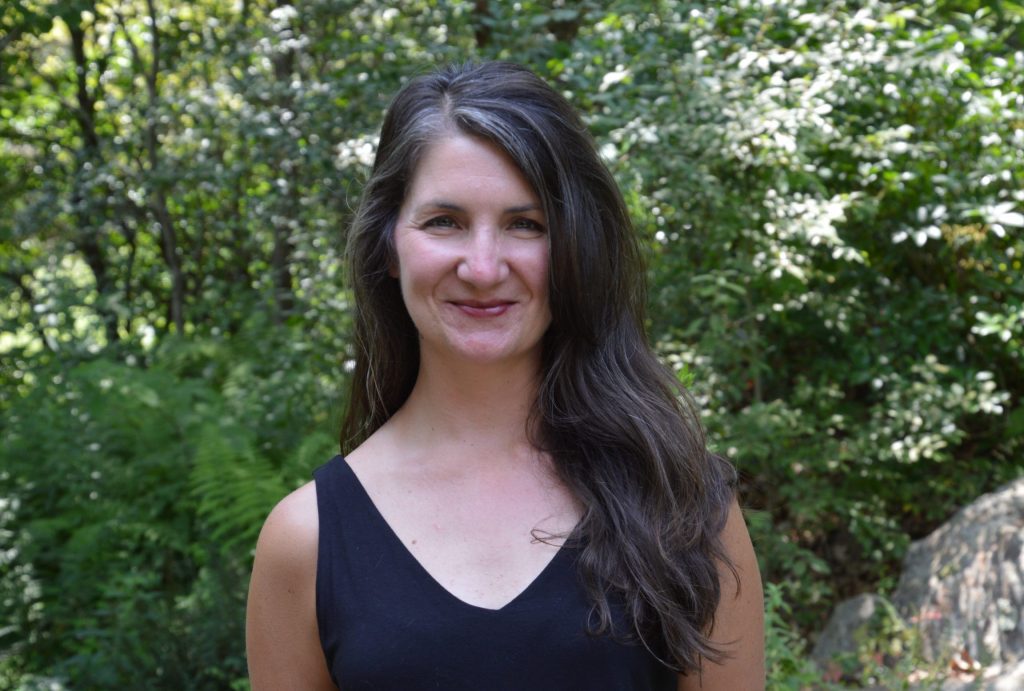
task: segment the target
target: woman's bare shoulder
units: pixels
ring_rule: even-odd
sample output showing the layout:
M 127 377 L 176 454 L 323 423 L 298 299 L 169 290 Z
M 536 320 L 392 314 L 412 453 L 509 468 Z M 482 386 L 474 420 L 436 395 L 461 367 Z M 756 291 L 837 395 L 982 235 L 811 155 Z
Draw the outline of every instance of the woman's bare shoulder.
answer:
M 315 482 L 309 481 L 291 492 L 278 502 L 267 517 L 264 530 L 269 527 L 275 532 L 284 532 L 298 539 L 316 537 L 318 525 L 317 510 L 317 500 Z
M 267 517 L 260 533 L 256 549 L 254 571 L 273 577 L 276 581 L 287 580 L 301 581 L 307 586 L 309 577 L 315 574 L 319 527 L 315 483 L 309 482 L 295 490 L 280 500 Z
M 271 511 L 262 528 L 257 545 L 247 607 L 247 650 L 251 682 L 254 689 L 286 688 L 333 689 L 319 642 L 315 605 L 315 581 L 318 539 L 318 518 L 315 485 L 311 481 L 287 495 Z
M 762 691 L 765 687 L 764 632 L 764 612 L 762 584 L 757 561 L 739 503 L 734 500 L 730 507 L 727 521 L 721 535 L 723 548 L 736 571 L 723 567 L 721 571 L 721 599 L 715 615 L 711 637 L 713 642 L 724 650 L 727 658 L 720 664 L 707 663 L 699 674 L 679 677 L 678 691 Z
M 314 591 L 318 543 L 318 523 L 315 485 L 311 482 L 295 490 L 279 501 L 267 517 L 257 541 L 249 598 L 250 619 L 254 613 L 272 613 L 272 618 L 281 615 L 278 607 L 292 612 L 303 610 L 311 616 L 314 612 L 310 604 L 315 604 Z

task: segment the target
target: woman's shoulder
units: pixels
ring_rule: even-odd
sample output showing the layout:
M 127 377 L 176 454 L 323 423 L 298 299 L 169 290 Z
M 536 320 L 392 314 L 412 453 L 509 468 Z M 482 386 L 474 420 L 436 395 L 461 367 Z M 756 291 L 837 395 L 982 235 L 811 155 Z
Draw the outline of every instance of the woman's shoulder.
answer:
M 263 555 L 276 564 L 280 561 L 282 566 L 296 559 L 307 560 L 311 558 L 315 563 L 318 535 L 318 514 L 315 482 L 310 481 L 290 493 L 278 502 L 268 516 L 261 531 L 257 546 L 257 553 Z
M 333 689 L 320 644 L 316 615 L 315 578 L 317 558 L 318 524 L 315 484 L 310 482 L 291 492 L 274 507 L 265 521 L 258 540 L 248 596 L 246 645 L 252 689 L 302 688 L 307 689 Z

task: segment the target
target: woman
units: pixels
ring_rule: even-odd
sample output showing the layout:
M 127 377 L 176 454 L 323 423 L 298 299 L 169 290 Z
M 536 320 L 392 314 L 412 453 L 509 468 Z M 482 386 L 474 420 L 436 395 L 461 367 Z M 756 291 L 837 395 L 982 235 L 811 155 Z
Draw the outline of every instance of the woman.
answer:
M 253 689 L 296 689 L 756 689 L 764 687 L 762 591 L 753 551 L 735 499 L 732 469 L 708 452 L 692 406 L 651 352 L 643 333 L 644 273 L 625 205 L 581 121 L 568 102 L 528 70 L 505 62 L 451 68 L 413 80 L 399 92 L 386 114 L 376 159 L 347 243 L 356 310 L 356 370 L 342 441 L 357 446 L 314 472 L 314 481 L 286 497 L 268 517 L 258 543 L 249 597 L 247 644 Z

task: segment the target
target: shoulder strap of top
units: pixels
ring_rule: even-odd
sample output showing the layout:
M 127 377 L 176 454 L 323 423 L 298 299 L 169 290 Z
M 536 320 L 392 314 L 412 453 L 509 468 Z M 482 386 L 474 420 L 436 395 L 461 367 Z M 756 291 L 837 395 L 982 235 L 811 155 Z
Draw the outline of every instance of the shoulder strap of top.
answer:
M 360 512 L 352 512 L 351 507 L 356 494 L 355 477 L 347 463 L 341 455 L 337 455 L 328 462 L 313 471 L 321 530 L 321 536 L 339 527 L 336 521 L 341 518 L 345 508 L 349 508 L 348 513 L 356 516 L 345 515 L 345 522 L 358 517 Z
M 339 626 L 339 617 L 344 610 L 344 602 L 351 602 L 358 583 L 353 581 L 352 576 L 365 570 L 361 567 L 371 556 L 373 541 L 380 542 L 373 532 L 375 527 L 370 519 L 373 515 L 360 502 L 364 501 L 357 478 L 343 457 L 339 455 L 313 471 L 319 526 L 316 577 L 316 610 L 320 641 L 328 661 L 333 660 L 338 652 L 342 632 Z M 335 675 L 337 671 L 331 663 L 331 675 L 335 684 L 340 685 Z

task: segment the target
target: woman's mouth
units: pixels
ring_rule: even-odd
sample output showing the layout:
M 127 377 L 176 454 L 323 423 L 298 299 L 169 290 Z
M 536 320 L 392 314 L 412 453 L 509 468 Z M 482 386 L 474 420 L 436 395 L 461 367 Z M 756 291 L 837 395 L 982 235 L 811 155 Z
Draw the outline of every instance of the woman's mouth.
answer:
M 468 316 L 479 318 L 495 317 L 503 315 L 514 303 L 513 301 L 501 300 L 488 300 L 484 301 L 474 300 L 459 300 L 450 302 L 464 314 Z

